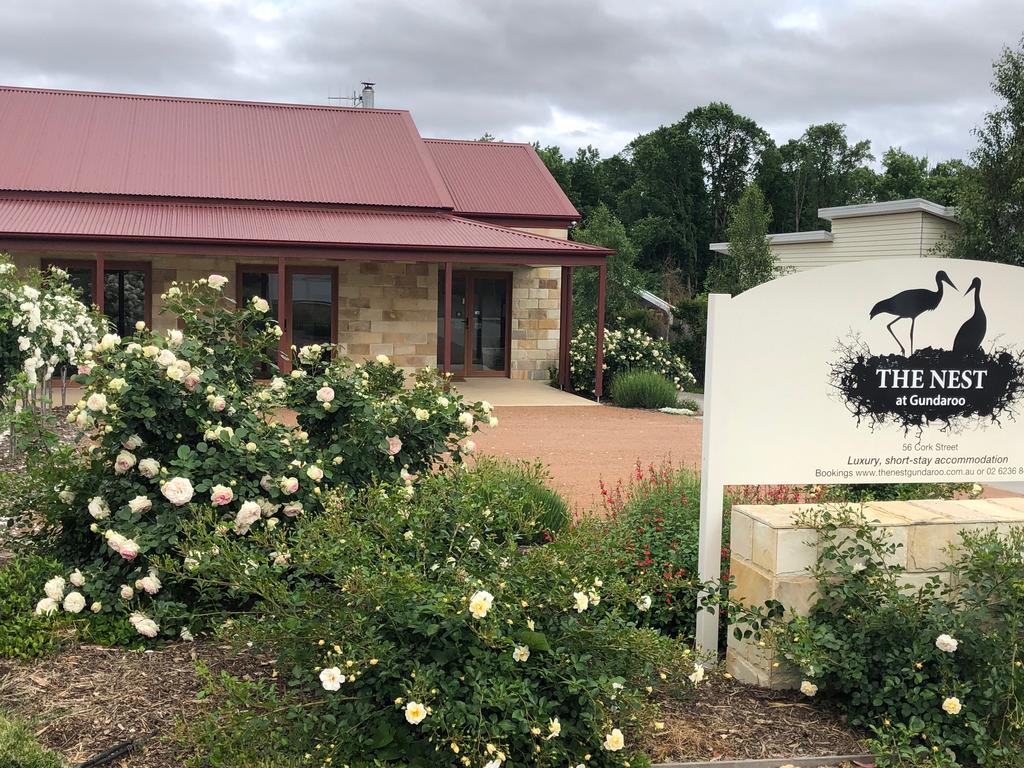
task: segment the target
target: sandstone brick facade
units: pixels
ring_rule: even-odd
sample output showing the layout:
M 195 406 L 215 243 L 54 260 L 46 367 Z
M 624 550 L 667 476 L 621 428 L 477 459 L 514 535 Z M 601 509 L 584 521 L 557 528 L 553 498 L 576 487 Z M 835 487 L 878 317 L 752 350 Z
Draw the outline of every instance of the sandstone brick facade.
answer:
M 817 582 L 808 574 L 817 556 L 817 534 L 813 529 L 796 525 L 793 517 L 801 510 L 815 509 L 813 505 L 743 505 L 732 508 L 729 567 L 737 585 L 733 596 L 748 605 L 758 607 L 770 599 L 778 600 L 788 609 L 806 616 L 816 599 Z M 961 531 L 993 529 L 1003 533 L 1011 526 L 1024 526 L 1024 498 L 942 501 L 878 502 L 864 505 L 863 512 L 867 520 L 885 530 L 893 543 L 900 545 L 890 562 L 907 570 L 903 577 L 908 584 L 919 586 L 935 575 L 945 578 L 944 569 L 950 558 L 947 549 L 957 547 L 961 541 Z M 729 635 L 726 668 L 739 681 L 774 688 L 797 688 L 800 682 L 799 672 L 752 640 L 739 640 Z
M 437 365 L 439 264 L 423 262 L 302 261 L 303 266 L 337 268 L 338 342 L 344 354 L 358 361 L 384 354 L 406 370 Z M 512 278 L 510 377 L 515 379 L 547 381 L 550 367 L 557 364 L 560 308 L 560 267 L 530 267 L 495 265 L 465 266 L 458 269 L 510 273 Z M 256 258 L 152 254 L 110 254 L 104 259 L 109 270 L 121 262 L 150 264 L 152 285 L 152 323 L 155 329 L 164 331 L 174 326 L 175 318 L 162 313 L 160 295 L 175 281 L 196 280 L 217 271 L 232 280 L 227 294 L 233 297 L 237 266 L 246 264 L 276 267 Z M 81 254 L 24 252 L 12 254 L 18 267 L 38 267 L 43 260 L 95 261 Z

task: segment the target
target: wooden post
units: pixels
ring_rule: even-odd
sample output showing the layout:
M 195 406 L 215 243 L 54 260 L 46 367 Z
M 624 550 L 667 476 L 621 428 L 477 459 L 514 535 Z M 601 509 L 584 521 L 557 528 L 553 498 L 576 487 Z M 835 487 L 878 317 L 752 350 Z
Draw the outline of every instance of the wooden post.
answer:
M 96 281 L 94 293 L 94 302 L 100 313 L 104 313 L 105 309 L 105 303 L 104 299 L 105 289 L 105 257 L 103 253 L 98 253 L 96 259 Z
M 566 392 L 572 390 L 570 345 L 572 334 L 572 316 L 573 311 L 572 300 L 572 290 L 573 268 L 569 266 L 563 266 L 561 270 L 559 362 L 559 387 Z
M 451 370 L 451 346 L 452 324 L 453 278 L 453 262 L 444 262 L 444 304 L 443 327 L 444 342 L 443 349 L 442 372 L 447 377 Z
M 603 391 L 604 340 L 605 324 L 606 278 L 607 269 L 606 264 L 600 264 L 599 269 L 599 279 L 597 303 L 596 333 L 595 370 L 595 398 L 600 401 Z
M 279 254 L 277 262 L 278 294 L 277 322 L 282 331 L 278 344 L 279 358 L 278 362 L 280 371 L 284 373 L 291 373 L 290 330 L 287 325 L 286 288 L 286 268 L 283 254 Z

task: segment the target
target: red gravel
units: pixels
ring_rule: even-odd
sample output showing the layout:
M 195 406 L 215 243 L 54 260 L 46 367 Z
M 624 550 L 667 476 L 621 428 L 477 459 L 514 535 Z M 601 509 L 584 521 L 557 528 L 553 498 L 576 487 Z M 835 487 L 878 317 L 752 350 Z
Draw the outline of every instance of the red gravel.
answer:
M 613 484 L 619 479 L 628 480 L 638 459 L 643 465 L 669 460 L 675 464 L 700 468 L 702 421 L 695 418 L 610 406 L 588 407 L 508 407 L 494 409 L 500 423 L 494 430 L 483 428 L 474 438 L 481 452 L 496 456 L 543 460 L 552 476 L 552 485 L 580 512 L 600 506 L 600 480 Z

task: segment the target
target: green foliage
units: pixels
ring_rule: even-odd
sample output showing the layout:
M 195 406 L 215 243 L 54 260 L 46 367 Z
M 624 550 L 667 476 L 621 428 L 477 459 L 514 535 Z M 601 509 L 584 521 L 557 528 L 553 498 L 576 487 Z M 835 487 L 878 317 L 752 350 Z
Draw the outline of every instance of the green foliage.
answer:
M 537 543 L 550 539 L 567 528 L 572 520 L 567 503 L 547 485 L 549 478 L 547 471 L 541 462 L 511 461 L 480 455 L 474 462 L 472 471 L 465 474 L 451 492 L 456 493 L 468 503 L 490 509 L 490 515 L 499 531 L 512 530 L 518 531 L 524 542 Z
M 729 243 L 728 254 L 719 254 L 708 270 L 706 288 L 709 293 L 719 293 L 738 294 L 762 284 L 776 276 L 778 269 L 778 261 L 772 251 L 768 239 L 771 210 L 760 188 L 755 184 L 751 184 L 744 191 L 738 202 L 731 208 L 727 239 Z
M 675 308 L 674 322 L 671 331 L 670 349 L 674 354 L 689 362 L 693 374 L 697 383 L 703 385 L 705 370 L 707 321 L 707 310 L 708 304 L 706 296 L 676 301 Z
M 1000 100 L 999 106 L 987 114 L 982 125 L 975 130 L 978 143 L 971 156 L 974 167 L 963 175 L 965 179 L 958 202 L 960 227 L 946 249 L 949 254 L 957 257 L 1024 265 L 1024 224 L 1019 213 L 1024 205 L 1024 38 L 1015 49 L 1005 48 L 994 64 L 993 91 Z
M 68 416 L 91 437 L 91 448 L 73 470 L 43 487 L 55 496 L 38 504 L 47 517 L 63 567 L 50 575 L 80 582 L 56 590 L 52 606 L 77 614 L 87 607 L 99 616 L 115 615 L 146 637 L 178 635 L 181 630 L 199 629 L 192 619 L 206 610 L 187 586 L 159 574 L 168 560 L 194 565 L 212 553 L 179 550 L 180 528 L 193 516 L 213 510 L 222 529 L 242 538 L 253 528 L 291 527 L 299 516 L 319 511 L 321 494 L 336 488 L 359 488 L 382 479 L 403 484 L 409 494 L 416 477 L 449 450 L 457 462 L 479 420 L 489 420 L 489 406 L 465 408 L 459 395 L 444 393 L 440 377 L 423 371 L 412 387 L 404 387 L 404 375 L 384 357 L 366 366 L 329 358 L 331 350 L 316 345 L 295 350 L 295 368 L 287 379 L 275 375 L 267 387 L 255 383 L 256 370 L 275 369 L 268 350 L 275 350 L 280 331 L 268 315 L 269 303 L 257 297 L 238 308 L 221 294 L 225 278 L 215 276 L 187 285 L 171 285 L 164 304 L 181 319 L 182 329 L 160 334 L 141 328 L 128 340 L 108 333 L 80 366 L 81 400 Z M 97 617 L 89 626 L 95 637 L 118 640 L 125 632 Z M 286 404 L 298 414 L 297 428 L 273 419 L 274 410 Z
M 660 374 L 652 371 L 638 370 L 634 369 L 623 372 L 612 381 L 610 393 L 613 401 L 621 407 L 654 409 L 677 406 L 678 390 L 675 384 Z
M 0 713 L 0 764 L 6 768 L 66 768 L 67 764 L 58 754 L 41 746 L 32 731 L 26 723 L 14 720 Z
M 637 328 L 607 329 L 604 336 L 604 371 L 603 382 L 606 393 L 619 373 L 633 369 L 651 370 L 665 376 L 680 390 L 694 385 L 695 380 L 686 361 L 674 354 L 666 341 L 654 338 Z M 570 341 L 571 379 L 574 391 L 594 393 L 596 355 L 596 329 L 592 326 L 585 326 L 577 330 Z
M 972 498 L 978 496 L 982 490 L 980 485 L 965 483 L 956 484 L 928 483 L 907 483 L 903 484 L 863 484 L 823 486 L 820 501 L 827 502 L 863 503 L 874 501 L 906 501 L 936 499 Z
M 637 251 L 620 220 L 613 214 L 607 206 L 601 203 L 587 220 L 586 225 L 573 231 L 573 240 L 614 249 L 615 253 L 607 258 L 606 301 L 606 316 L 610 325 L 614 325 L 614 319 L 627 314 L 637 307 L 636 289 L 644 287 L 646 276 L 636 268 Z M 595 321 L 598 289 L 598 268 L 579 267 L 574 270 L 573 287 L 573 320 L 576 327 Z
M 811 681 L 847 711 L 853 724 L 875 728 L 879 745 L 895 744 L 908 761 L 917 751 L 925 755 L 951 752 L 961 763 L 1010 768 L 1024 749 L 1024 668 L 1024 531 L 1016 528 L 1003 537 L 994 532 L 964 532 L 962 545 L 945 573 L 918 587 L 904 583 L 904 569 L 893 563 L 899 548 L 884 532 L 853 511 L 827 510 L 803 522 L 814 524 L 819 534 L 818 561 L 812 572 L 819 582 L 819 599 L 807 617 L 793 617 L 773 631 L 773 644 Z
M 605 572 L 573 529 L 543 546 L 523 547 L 534 539 L 538 518 L 510 492 L 493 484 L 506 472 L 491 466 L 481 474 L 455 466 L 421 481 L 412 499 L 390 486 L 367 489 L 350 498 L 329 500 L 322 515 L 303 519 L 293 532 L 259 531 L 244 540 L 219 534 L 212 520 L 191 524 L 183 546 L 207 551 L 216 546 L 220 554 L 189 573 L 201 591 L 232 583 L 236 597 L 253 605 L 249 615 L 235 616 L 228 631 L 234 640 L 276 650 L 291 696 L 278 704 L 266 686 L 235 693 L 263 700 L 250 723 L 238 723 L 237 705 L 221 710 L 236 732 L 284 737 L 292 754 L 309 752 L 334 764 L 434 765 L 469 758 L 474 766 L 494 761 L 545 766 L 575 765 L 591 754 L 590 765 L 647 764 L 633 746 L 656 712 L 649 692 L 686 689 L 692 664 L 672 641 L 635 625 L 637 596 L 615 571 Z M 615 728 L 625 733 L 625 749 L 613 752 L 601 746 Z M 262 553 L 272 547 L 288 557 L 275 567 Z
M 15 557 L 0 569 L 0 658 L 29 659 L 44 656 L 58 649 L 61 643 L 61 628 L 66 626 L 66 621 L 59 617 L 39 615 L 34 612 L 42 584 L 62 569 L 61 564 L 52 559 L 30 554 Z

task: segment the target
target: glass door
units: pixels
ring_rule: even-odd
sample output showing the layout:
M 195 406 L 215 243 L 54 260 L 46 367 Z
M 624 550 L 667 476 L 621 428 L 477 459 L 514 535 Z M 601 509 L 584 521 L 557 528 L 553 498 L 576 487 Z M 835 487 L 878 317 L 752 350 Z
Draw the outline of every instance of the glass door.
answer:
M 312 344 L 328 345 L 335 342 L 337 309 L 336 298 L 336 271 L 332 268 L 300 267 L 289 267 L 286 272 L 286 287 L 282 298 L 276 267 L 242 267 L 240 271 L 238 302 L 247 302 L 257 295 L 266 299 L 270 305 L 268 317 L 277 320 L 279 301 L 285 301 L 285 325 L 283 329 L 288 347 L 294 345 L 299 348 Z
M 452 275 L 451 360 L 451 372 L 457 376 L 508 376 L 510 367 L 511 273 L 458 272 Z M 444 272 L 439 275 L 438 336 L 437 365 L 442 367 L 446 340 L 444 336 Z

